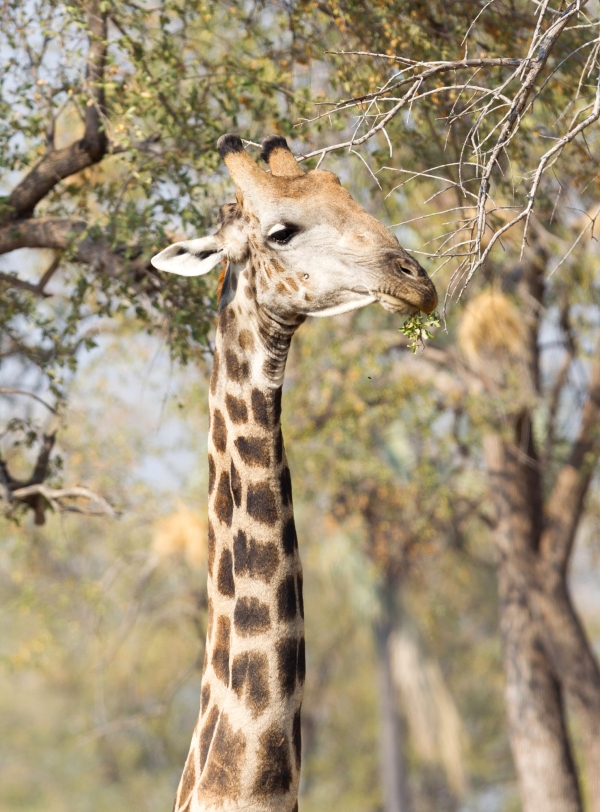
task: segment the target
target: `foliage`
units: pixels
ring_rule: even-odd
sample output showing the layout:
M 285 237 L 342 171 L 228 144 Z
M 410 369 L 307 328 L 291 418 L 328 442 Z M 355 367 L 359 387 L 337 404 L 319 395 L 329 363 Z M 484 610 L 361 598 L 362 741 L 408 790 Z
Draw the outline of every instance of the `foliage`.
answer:
M 429 328 L 439 327 L 440 323 L 440 315 L 436 312 L 428 315 L 420 313 L 415 314 L 408 318 L 400 329 L 400 331 L 409 341 L 407 347 L 415 354 L 419 348 L 424 349 L 426 340 L 434 338 Z
M 174 358 L 185 362 L 210 350 L 209 333 L 215 311 L 215 286 L 201 277 L 186 281 L 153 271 L 148 259 L 178 234 L 191 236 L 210 227 L 226 190 L 215 144 L 225 130 L 242 130 L 248 138 L 261 138 L 265 128 L 287 132 L 303 108 L 306 90 L 294 86 L 294 63 L 303 58 L 300 45 L 290 40 L 283 10 L 244 3 L 188 3 L 170 0 L 146 7 L 131 3 L 66 3 L 38 0 L 30 3 L 5 3 L 4 41 L 1 56 L 4 67 L 0 81 L 0 183 L 5 189 L 0 216 L 0 250 L 9 261 L 0 277 L 0 361 L 13 379 L 25 376 L 38 393 L 46 392 L 60 413 L 82 350 L 93 348 L 98 330 L 112 329 L 116 318 L 136 319 L 140 326 L 163 336 Z M 45 249 L 35 257 L 38 264 L 17 275 L 14 269 L 24 264 L 22 247 Z M 3 497 L 18 510 L 10 478 Z M 5 436 L 7 454 L 11 433 Z M 16 401 L 17 414 L 24 401 Z
M 118 342 L 102 341 L 72 394 L 69 430 L 62 433 L 60 452 L 65 460 L 65 477 L 86 480 L 123 510 L 122 518 L 52 515 L 41 529 L 24 522 L 20 528 L 2 519 L 0 563 L 2 643 L 0 649 L 0 705 L 5 734 L 1 744 L 0 807 L 12 810 L 61 810 L 71 806 L 98 812 L 132 805 L 150 812 L 171 805 L 181 761 L 185 759 L 190 719 L 196 714 L 206 621 L 205 566 L 190 567 L 184 557 L 157 544 L 160 517 L 174 509 L 176 496 L 192 503 L 191 490 L 206 489 L 194 464 L 189 483 L 165 475 L 175 453 L 179 471 L 188 453 L 200 459 L 205 448 L 206 420 L 190 414 L 184 422 L 175 403 L 161 409 L 170 362 L 156 341 L 130 334 L 128 351 Z M 188 381 L 188 396 L 193 397 L 198 384 Z
M 394 317 L 373 308 L 329 322 L 313 322 L 296 335 L 287 374 L 288 388 L 284 400 L 285 436 L 295 484 L 295 493 L 313 499 L 313 510 L 324 515 L 324 531 L 310 528 L 300 536 L 310 557 L 319 556 L 317 570 L 349 584 L 340 590 L 364 624 L 372 625 L 381 611 L 381 588 L 391 581 L 403 607 L 400 628 L 412 618 L 422 638 L 441 660 L 469 734 L 468 770 L 479 792 L 489 783 L 506 782 L 502 797 L 510 796 L 510 763 L 499 698 L 489 701 L 500 685 L 498 640 L 494 638 L 495 619 L 492 559 L 481 478 L 473 470 L 480 435 L 458 413 L 463 405 L 457 387 L 442 390 L 433 385 L 426 353 L 417 362 L 399 339 Z M 419 751 L 412 730 L 407 750 L 411 790 L 415 809 L 453 808 L 448 783 L 438 760 Z M 481 624 L 461 631 L 462 599 L 479 605 Z M 467 665 L 475 655 L 495 686 L 469 672 Z M 480 728 L 470 709 L 487 705 L 491 720 Z M 319 707 L 318 697 L 308 696 L 305 711 L 311 719 L 311 700 Z M 472 634 L 483 643 L 474 646 Z M 327 353 L 320 350 L 327 341 Z

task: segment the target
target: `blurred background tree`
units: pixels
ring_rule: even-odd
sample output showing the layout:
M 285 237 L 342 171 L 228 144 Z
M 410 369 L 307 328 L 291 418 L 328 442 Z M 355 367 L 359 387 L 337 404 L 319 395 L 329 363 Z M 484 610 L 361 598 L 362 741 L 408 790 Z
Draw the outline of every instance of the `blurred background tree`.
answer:
M 231 192 L 213 147 L 219 134 L 233 129 L 252 143 L 277 130 L 330 170 L 436 274 L 439 291 L 463 295 L 424 354 L 412 358 L 393 318 L 375 309 L 302 327 L 291 355 L 284 404 L 305 572 L 308 667 L 301 808 L 375 811 L 598 809 L 599 680 L 592 644 L 598 645 L 597 488 L 597 253 L 594 230 L 599 205 L 597 129 L 598 21 L 594 4 L 351 2 L 246 3 L 8 2 L 4 4 L 0 114 L 0 501 L 10 521 L 2 520 L 0 694 L 4 734 L 0 749 L 0 805 L 12 810 L 170 808 L 198 703 L 204 629 L 205 376 L 210 366 L 216 285 L 211 280 L 167 278 L 153 271 L 148 258 L 167 243 L 205 230 Z M 558 527 L 563 537 L 545 542 L 543 533 Z
M 488 518 L 496 548 L 510 737 L 525 811 L 577 809 L 600 809 L 600 716 L 600 668 L 572 604 L 567 584 L 568 565 L 598 457 L 600 405 L 596 363 L 598 312 L 594 229 L 598 212 L 598 140 L 592 127 L 600 114 L 598 19 L 581 5 L 487 4 L 474 11 L 472 4 L 400 4 L 322 4 L 337 38 L 337 63 L 346 98 L 325 103 L 315 119 L 355 117 L 350 141 L 330 145 L 327 150 L 371 144 L 365 158 L 373 179 L 397 205 L 399 192 L 406 194 L 402 225 L 421 231 L 413 247 L 449 276 L 448 295 L 464 296 L 466 284 L 479 272 L 492 288 L 473 302 L 479 317 L 465 316 L 462 328 L 464 359 L 444 351 L 429 355 L 464 381 L 464 397 L 483 394 L 476 413 L 480 435 L 467 445 L 488 475 L 493 503 Z M 585 770 L 578 770 L 567 731 L 566 694 L 580 713 L 579 726 Z M 574 407 L 569 385 L 575 362 L 582 375 L 574 422 L 565 422 L 565 408 Z M 398 801 L 386 801 L 390 810 L 406 807 L 397 786 Z M 579 319 L 575 343 L 571 320 L 576 311 Z M 543 335 L 552 333 L 555 346 L 546 348 Z M 516 302 L 500 294 L 495 279 Z M 407 191 L 417 179 L 421 191 Z

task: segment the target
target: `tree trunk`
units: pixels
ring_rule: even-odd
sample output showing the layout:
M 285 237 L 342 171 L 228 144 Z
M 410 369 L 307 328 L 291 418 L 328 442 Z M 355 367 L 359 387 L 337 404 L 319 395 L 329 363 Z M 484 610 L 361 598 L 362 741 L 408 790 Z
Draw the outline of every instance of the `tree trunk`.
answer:
M 587 800 L 586 808 L 591 812 L 600 812 L 600 670 L 589 642 L 571 601 L 564 578 L 548 572 L 548 567 L 542 566 L 542 576 L 537 578 L 541 588 L 534 592 L 535 612 L 541 621 L 541 631 L 553 670 L 572 701 L 580 726 L 585 763 L 585 785 Z
M 543 644 L 543 634 L 531 608 L 531 595 L 535 590 L 535 579 L 532 575 L 530 562 L 525 562 L 520 556 L 510 556 L 501 561 L 498 574 L 502 636 L 506 677 L 506 699 L 511 747 L 520 785 L 524 812 L 581 812 L 582 807 L 576 772 L 572 756 L 565 722 L 562 689 L 554 675 Z
M 536 611 L 544 586 L 540 581 L 539 544 L 543 529 L 541 486 L 529 416 L 525 413 L 515 422 L 515 442 L 511 443 L 496 434 L 486 437 L 484 446 L 491 493 L 495 503 L 498 520 L 494 535 L 498 554 L 498 583 L 506 681 L 506 696 L 510 741 L 522 795 L 524 812 L 582 812 L 582 806 L 578 782 L 565 723 L 562 686 L 558 681 L 549 652 L 540 612 Z
M 377 673 L 380 715 L 380 771 L 381 783 L 384 799 L 384 812 L 411 812 L 407 787 L 403 743 L 402 727 L 397 708 L 397 696 L 393 680 L 390 650 L 390 639 L 393 628 L 394 604 L 392 587 L 386 585 L 383 589 L 382 599 L 380 603 L 381 615 L 374 625 L 374 631 L 377 661 Z

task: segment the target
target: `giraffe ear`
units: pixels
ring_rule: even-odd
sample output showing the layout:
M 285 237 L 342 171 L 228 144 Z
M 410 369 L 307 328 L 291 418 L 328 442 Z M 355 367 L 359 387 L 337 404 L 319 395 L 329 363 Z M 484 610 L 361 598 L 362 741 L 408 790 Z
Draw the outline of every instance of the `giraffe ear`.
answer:
M 217 234 L 198 239 L 178 242 L 165 249 L 151 259 L 152 265 L 159 270 L 190 277 L 206 274 L 216 266 L 225 256 L 225 248 L 217 238 Z

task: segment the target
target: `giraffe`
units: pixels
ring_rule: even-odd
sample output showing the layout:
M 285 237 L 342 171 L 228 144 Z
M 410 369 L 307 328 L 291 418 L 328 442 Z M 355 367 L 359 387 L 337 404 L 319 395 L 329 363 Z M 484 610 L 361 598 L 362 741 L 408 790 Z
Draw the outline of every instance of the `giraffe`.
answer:
M 216 146 L 236 185 L 236 203 L 221 206 L 216 234 L 174 244 L 151 259 L 157 269 L 187 276 L 205 274 L 225 259 L 229 263 L 221 285 L 213 367 L 209 390 L 208 622 L 199 716 L 175 801 L 174 812 L 296 812 L 301 758 L 300 712 L 305 672 L 305 651 L 301 564 L 293 515 L 291 481 L 280 425 L 281 399 L 284 370 L 292 336 L 308 316 L 335 315 L 376 302 L 394 313 L 432 312 L 438 302 L 435 287 L 419 264 L 400 246 L 394 235 L 353 200 L 334 174 L 319 170 L 304 172 L 280 135 L 264 139 L 261 156 L 271 171 L 266 173 L 246 152 L 239 136 L 221 136 Z

